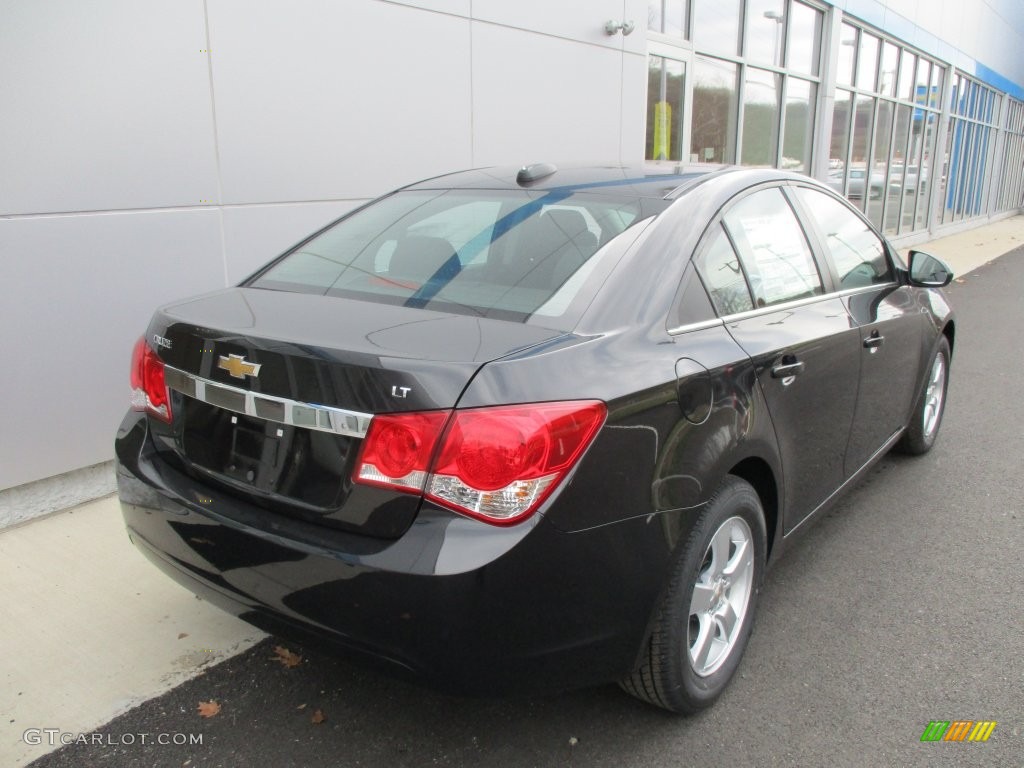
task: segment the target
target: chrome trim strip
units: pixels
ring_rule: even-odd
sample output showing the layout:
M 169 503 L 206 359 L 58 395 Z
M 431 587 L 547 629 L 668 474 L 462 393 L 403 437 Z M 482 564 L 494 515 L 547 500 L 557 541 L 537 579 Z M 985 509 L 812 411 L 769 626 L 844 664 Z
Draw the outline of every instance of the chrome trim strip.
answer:
M 253 417 L 306 429 L 321 431 L 357 438 L 365 437 L 373 417 L 369 414 L 261 394 L 206 379 L 166 365 L 164 370 L 166 386 L 184 395 L 214 406 Z M 236 401 L 236 406 L 229 405 L 230 401 Z
M 894 282 L 863 286 L 825 294 L 821 294 L 807 298 L 732 314 L 724 316 L 720 318 L 683 325 L 668 330 L 669 335 L 676 335 L 687 332 L 702 330 L 732 322 L 808 305 L 828 299 L 847 297 L 883 288 L 899 287 L 899 283 Z
M 719 318 L 693 323 L 685 324 L 668 330 L 668 335 L 678 335 L 683 333 L 697 331 L 724 325 L 724 320 Z
M 898 287 L 900 283 L 893 281 L 885 283 L 874 284 L 867 286 L 863 286 L 855 288 L 847 289 L 827 295 L 845 297 L 855 295 L 861 293 L 866 293 L 878 289 L 883 288 Z
M 761 307 L 746 311 L 723 316 L 723 320 L 726 324 L 747 319 L 806 306 L 825 301 L 839 298 L 835 293 L 822 294 L 802 299 Z
M 723 316 L 722 319 L 726 324 L 759 316 L 801 307 L 831 299 L 842 298 L 883 288 L 898 287 L 899 283 L 893 282 L 876 284 L 817 295 L 793 301 L 758 308 L 739 313 Z

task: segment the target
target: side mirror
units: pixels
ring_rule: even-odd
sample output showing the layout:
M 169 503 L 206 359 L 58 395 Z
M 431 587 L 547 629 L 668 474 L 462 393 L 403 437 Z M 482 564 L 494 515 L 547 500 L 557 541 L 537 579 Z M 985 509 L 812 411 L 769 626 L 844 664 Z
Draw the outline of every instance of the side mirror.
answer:
M 940 288 L 949 284 L 953 278 L 953 273 L 949 266 L 938 258 L 924 252 L 911 250 L 909 254 L 909 273 L 911 285 L 929 288 Z

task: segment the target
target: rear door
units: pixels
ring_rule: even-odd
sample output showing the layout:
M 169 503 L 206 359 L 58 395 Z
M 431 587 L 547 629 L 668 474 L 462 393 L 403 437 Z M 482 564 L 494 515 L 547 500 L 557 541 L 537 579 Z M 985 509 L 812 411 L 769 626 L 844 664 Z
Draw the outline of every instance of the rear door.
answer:
M 845 481 L 844 460 L 847 440 L 855 409 L 859 371 L 860 335 L 840 297 L 827 295 L 832 288 L 829 276 L 823 277 L 796 214 L 778 186 L 755 191 L 739 200 L 725 212 L 722 222 L 742 267 L 751 295 L 751 310 L 726 316 L 726 327 L 753 361 L 774 424 L 783 463 L 785 494 L 784 528 L 788 533 Z
M 859 330 L 861 346 L 859 353 L 861 359 L 859 395 L 845 460 L 846 474 L 853 475 L 906 424 L 914 400 L 924 322 L 924 316 L 915 305 L 909 288 L 899 284 L 884 241 L 865 221 L 842 202 L 819 190 L 799 186 L 794 192 L 801 208 L 806 212 L 811 228 L 816 231 L 844 301 Z

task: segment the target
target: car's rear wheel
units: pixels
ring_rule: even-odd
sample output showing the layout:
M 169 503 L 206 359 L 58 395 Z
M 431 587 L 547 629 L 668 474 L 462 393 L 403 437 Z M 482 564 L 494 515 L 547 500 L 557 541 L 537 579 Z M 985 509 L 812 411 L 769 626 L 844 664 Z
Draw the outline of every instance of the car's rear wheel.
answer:
M 940 340 L 927 375 L 927 380 L 916 405 L 909 425 L 898 445 L 900 451 L 914 455 L 920 455 L 930 450 L 934 444 L 940 427 L 945 406 L 949 372 L 950 348 L 947 339 L 943 336 Z
M 638 668 L 620 684 L 626 691 L 644 701 L 680 714 L 693 713 L 712 705 L 725 688 L 739 664 L 751 632 L 758 596 L 763 581 L 766 547 L 765 523 L 761 502 L 753 486 L 738 477 L 728 476 L 711 501 L 706 505 L 679 556 Z

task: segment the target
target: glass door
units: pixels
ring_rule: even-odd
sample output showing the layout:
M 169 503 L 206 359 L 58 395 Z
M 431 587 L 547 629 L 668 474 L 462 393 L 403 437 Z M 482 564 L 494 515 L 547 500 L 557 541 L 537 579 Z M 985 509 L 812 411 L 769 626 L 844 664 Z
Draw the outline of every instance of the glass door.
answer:
M 686 52 L 674 50 L 672 46 L 664 46 L 652 43 L 649 45 L 648 68 L 648 85 L 646 105 L 646 129 L 645 160 L 652 161 L 680 162 L 689 159 L 689 119 L 684 109 L 687 102 L 687 64 L 679 55 L 686 56 Z

